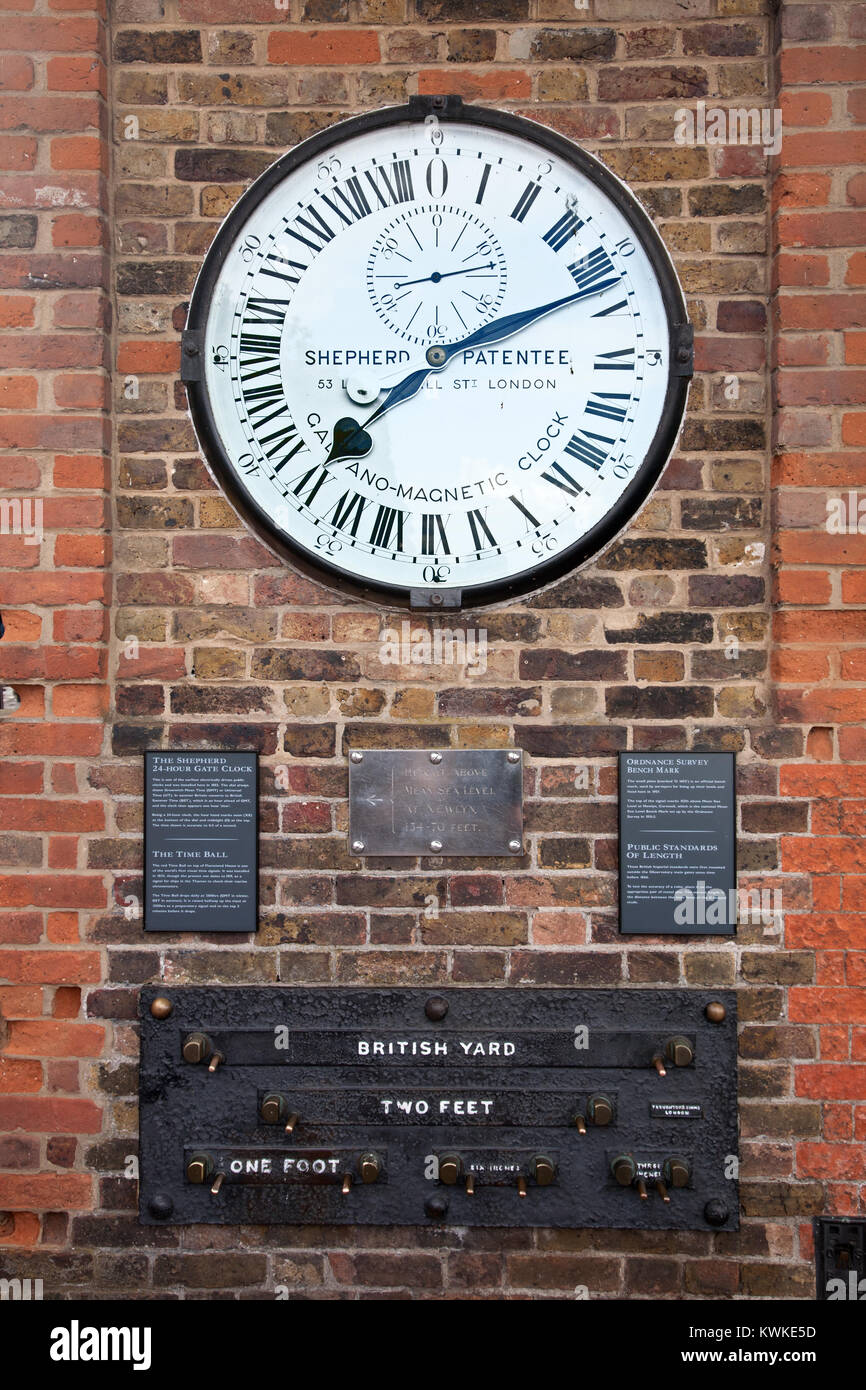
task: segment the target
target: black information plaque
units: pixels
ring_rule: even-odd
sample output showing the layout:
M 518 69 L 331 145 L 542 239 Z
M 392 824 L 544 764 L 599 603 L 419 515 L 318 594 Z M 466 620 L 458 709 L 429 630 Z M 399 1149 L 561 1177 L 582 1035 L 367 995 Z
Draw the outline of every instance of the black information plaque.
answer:
M 522 798 L 522 755 L 519 750 L 507 749 L 459 750 L 354 750 L 349 758 L 350 848 L 354 854 L 374 855 L 513 856 L 523 853 Z
M 622 933 L 655 935 L 732 934 L 736 924 L 736 857 L 734 755 L 730 753 L 671 753 L 621 753 L 619 767 L 620 820 L 620 929 Z
M 147 931 L 255 932 L 257 928 L 257 804 L 258 754 L 245 752 L 168 750 L 145 752 L 145 893 L 144 926 Z

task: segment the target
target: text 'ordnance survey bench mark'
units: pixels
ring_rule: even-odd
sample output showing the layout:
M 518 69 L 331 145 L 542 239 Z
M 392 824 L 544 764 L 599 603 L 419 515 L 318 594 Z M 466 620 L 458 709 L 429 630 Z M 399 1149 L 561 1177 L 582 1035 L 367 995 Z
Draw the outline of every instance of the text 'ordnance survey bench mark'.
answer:
M 620 930 L 627 934 L 731 934 L 736 924 L 736 860 L 734 754 L 728 753 L 621 753 L 619 763 L 620 827 Z
M 256 753 L 212 751 L 152 751 L 145 753 L 145 929 L 151 931 L 213 931 L 254 932 L 257 927 L 257 759 Z

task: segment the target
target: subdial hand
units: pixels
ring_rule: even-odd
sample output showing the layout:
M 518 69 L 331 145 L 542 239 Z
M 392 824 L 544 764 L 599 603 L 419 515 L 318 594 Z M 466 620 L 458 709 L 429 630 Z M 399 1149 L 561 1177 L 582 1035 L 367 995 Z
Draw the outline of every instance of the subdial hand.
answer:
M 395 288 L 405 288 L 422 283 L 432 282 L 436 284 L 447 278 L 463 274 L 476 273 L 483 270 L 495 270 L 495 261 L 474 266 L 465 267 L 449 272 L 441 273 L 435 270 L 431 275 L 412 280 L 395 282 Z

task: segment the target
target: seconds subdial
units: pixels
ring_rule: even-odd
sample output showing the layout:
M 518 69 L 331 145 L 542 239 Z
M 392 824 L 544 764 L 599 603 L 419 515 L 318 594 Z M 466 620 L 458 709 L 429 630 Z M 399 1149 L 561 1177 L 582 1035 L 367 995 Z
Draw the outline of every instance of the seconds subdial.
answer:
M 433 202 L 403 213 L 386 226 L 373 244 L 367 264 L 367 284 L 372 304 L 380 318 L 404 340 L 420 345 L 458 341 L 493 318 L 502 302 L 507 282 L 507 263 L 498 241 L 482 220 L 469 209 Z

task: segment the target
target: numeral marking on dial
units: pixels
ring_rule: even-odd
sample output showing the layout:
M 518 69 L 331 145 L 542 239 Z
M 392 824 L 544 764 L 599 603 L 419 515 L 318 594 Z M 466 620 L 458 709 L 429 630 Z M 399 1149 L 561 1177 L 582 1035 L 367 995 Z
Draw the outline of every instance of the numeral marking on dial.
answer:
M 422 553 L 426 555 L 434 555 L 439 553 L 451 554 L 444 520 L 441 514 L 421 514 Z
M 620 423 L 625 420 L 630 397 L 630 393 L 609 393 L 598 393 L 590 398 L 585 408 L 585 413 L 614 421 Z
M 486 515 L 487 507 L 483 512 L 478 509 L 470 509 L 467 513 L 467 518 L 472 535 L 473 543 L 473 548 L 477 551 L 487 548 L 487 544 L 482 540 L 482 532 L 490 546 L 496 547 L 497 543 L 495 538 L 486 521 Z
M 351 536 L 356 537 L 359 523 L 364 512 L 370 504 L 369 500 L 356 492 L 346 491 L 334 506 L 329 519 L 335 528 L 348 532 Z
M 268 436 L 257 436 L 263 452 L 269 460 L 277 460 L 272 464 L 274 472 L 278 473 L 287 463 L 299 453 L 306 450 L 306 446 L 296 427 L 292 421 L 288 420 L 284 425 Z M 277 456 L 284 450 L 282 458 Z M 271 444 L 270 449 L 264 446 Z
M 542 239 L 557 253 L 585 224 L 583 220 L 572 211 L 567 211 L 548 231 Z
M 300 283 L 300 275 L 309 268 L 307 266 L 275 253 L 267 253 L 265 260 L 291 268 L 300 273 L 294 275 L 263 264 L 261 268 L 261 273 L 284 281 L 288 283 L 296 285 Z
M 332 480 L 332 476 L 324 466 L 316 465 L 298 478 L 293 480 L 292 492 L 305 506 L 310 507 L 321 487 Z
M 319 253 L 323 247 L 334 239 L 335 233 L 315 207 L 311 203 L 305 210 L 307 216 L 297 215 L 291 220 L 310 233 L 317 240 L 312 240 L 286 219 L 285 230 L 286 234 L 295 238 L 315 253 Z
M 604 353 L 597 356 L 594 363 L 594 371 L 635 371 L 635 351 L 634 346 L 622 349 Z
M 522 493 L 518 495 L 510 495 L 509 499 L 525 518 L 527 523 L 526 527 L 526 531 L 540 527 L 541 523 L 523 502 Z
M 600 436 L 588 431 L 580 431 L 572 436 L 565 448 L 565 452 L 597 471 L 602 467 L 608 451 L 591 442 L 595 439 L 612 445 L 613 440 Z
M 523 191 L 517 203 L 511 213 L 511 217 L 522 223 L 528 212 L 541 191 L 540 185 L 533 183 L 529 183 Z
M 561 489 L 572 496 L 576 496 L 585 490 L 559 462 L 553 462 L 548 469 L 541 474 L 542 478 L 549 483 Z M 570 453 L 574 451 L 567 445 L 566 451 Z
M 380 503 L 370 536 L 370 544 L 391 550 L 403 552 L 403 545 L 404 525 L 406 517 L 406 512 Z
M 381 206 L 385 207 L 414 199 L 413 183 L 410 165 L 408 159 L 392 162 L 390 179 L 384 167 L 366 171 L 366 177 Z M 384 191 L 380 185 L 384 185 Z
M 246 306 L 242 322 L 254 324 L 267 323 L 283 324 L 285 320 L 288 306 L 290 301 L 285 299 L 265 297 L 252 297 L 247 299 Z
M 606 252 L 600 246 L 567 267 L 580 290 L 600 291 L 616 284 L 620 278 Z

